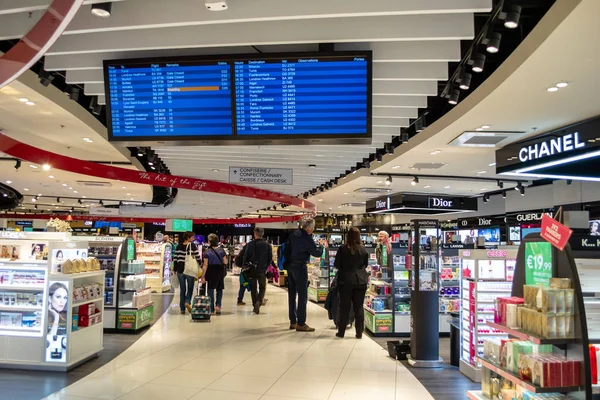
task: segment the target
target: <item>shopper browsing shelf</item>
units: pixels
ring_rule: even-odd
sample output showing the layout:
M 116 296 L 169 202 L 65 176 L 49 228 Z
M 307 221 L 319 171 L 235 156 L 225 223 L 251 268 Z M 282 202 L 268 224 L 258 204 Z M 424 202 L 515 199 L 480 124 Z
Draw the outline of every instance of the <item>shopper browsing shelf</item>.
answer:
M 221 315 L 221 310 L 224 285 L 224 279 L 227 273 L 226 268 L 228 260 L 224 250 L 218 246 L 218 237 L 215 233 L 208 236 L 209 247 L 204 254 L 203 272 L 201 280 L 202 283 L 207 282 L 209 295 L 211 302 L 211 312 L 217 315 Z
M 173 256 L 174 264 L 174 269 L 178 277 L 180 285 L 180 306 L 181 314 L 185 314 L 186 308 L 191 314 L 191 302 L 195 280 L 198 276 L 199 268 L 202 262 L 197 245 L 193 242 L 194 236 L 194 232 L 185 232 L 182 237 L 183 243 L 178 244 Z
M 349 317 L 351 302 L 353 307 L 355 318 L 356 338 L 361 339 L 364 326 L 364 315 L 363 304 L 367 288 L 368 278 L 368 273 L 365 271 L 368 264 L 368 254 L 361 241 L 359 229 L 352 227 L 346 236 L 346 244 L 340 247 L 336 255 L 334 266 L 337 270 L 337 281 L 340 298 L 340 304 L 338 330 L 337 337 L 343 338 Z
M 270 244 L 263 239 L 264 233 L 264 229 L 260 227 L 254 227 L 254 240 L 247 244 L 242 263 L 243 269 L 248 269 L 244 273 L 250 278 L 253 309 L 255 314 L 259 314 L 262 305 L 266 290 L 266 286 L 267 280 L 266 275 L 267 269 L 272 261 L 272 248 Z
M 376 257 L 378 265 L 383 269 L 387 269 L 388 275 L 391 275 L 391 271 L 393 271 L 393 260 L 391 243 L 389 234 L 385 231 L 380 231 L 378 235 L 378 243 L 376 249 Z
M 290 235 L 289 244 L 288 285 L 288 303 L 289 309 L 290 329 L 295 329 L 301 332 L 312 332 L 316 329 L 309 327 L 306 323 L 307 294 L 308 284 L 308 277 L 307 264 L 311 255 L 314 257 L 321 257 L 323 249 L 323 240 L 319 240 L 318 247 L 313 241 L 312 236 L 315 226 L 315 221 L 311 218 L 301 220 L 300 229 Z

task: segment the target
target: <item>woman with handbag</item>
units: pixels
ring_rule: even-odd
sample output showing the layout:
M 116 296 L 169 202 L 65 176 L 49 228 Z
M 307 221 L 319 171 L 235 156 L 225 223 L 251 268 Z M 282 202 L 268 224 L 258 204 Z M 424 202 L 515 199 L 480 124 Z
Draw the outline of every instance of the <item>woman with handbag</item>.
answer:
M 174 269 L 179 280 L 180 292 L 180 306 L 181 314 L 185 314 L 186 308 L 191 314 L 191 302 L 195 280 L 198 276 L 200 270 L 201 260 L 200 254 L 197 245 L 193 242 L 194 236 L 194 232 L 187 232 L 183 234 L 183 242 L 178 244 L 174 254 Z
M 208 282 L 208 291 L 211 302 L 211 312 L 217 315 L 221 315 L 221 309 L 224 286 L 224 279 L 227 273 L 226 268 L 228 260 L 224 250 L 218 246 L 218 237 L 215 233 L 208 236 L 209 247 L 204 254 L 203 271 L 201 281 L 203 283 Z

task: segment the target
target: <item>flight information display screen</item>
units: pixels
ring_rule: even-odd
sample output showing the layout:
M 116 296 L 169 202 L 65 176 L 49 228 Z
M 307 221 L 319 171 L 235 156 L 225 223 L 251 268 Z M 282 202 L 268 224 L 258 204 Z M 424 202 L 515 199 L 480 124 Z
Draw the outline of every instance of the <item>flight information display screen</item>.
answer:
M 223 141 L 228 142 L 266 140 L 271 143 L 300 139 L 307 143 L 369 143 L 371 138 L 371 84 L 372 70 L 370 52 L 341 52 L 328 54 L 318 53 L 237 56 L 220 59 L 197 58 L 105 61 L 105 79 L 107 99 L 107 117 L 110 140 L 133 143 L 162 141 L 177 144 L 196 141 L 205 144 L 218 144 Z

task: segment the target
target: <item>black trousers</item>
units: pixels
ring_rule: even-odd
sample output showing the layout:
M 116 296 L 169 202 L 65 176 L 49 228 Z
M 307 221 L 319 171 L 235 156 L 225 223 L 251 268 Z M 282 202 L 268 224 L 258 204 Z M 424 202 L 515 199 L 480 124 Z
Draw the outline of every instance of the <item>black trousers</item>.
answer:
M 251 289 L 252 303 L 253 305 L 260 301 L 261 305 L 265 296 L 267 283 L 266 272 L 259 272 L 251 281 Z
M 361 337 L 364 329 L 364 312 L 363 305 L 367 287 L 366 285 L 339 284 L 340 305 L 339 316 L 338 332 L 340 336 L 344 335 L 348 322 L 351 303 L 354 310 L 355 316 L 356 337 Z

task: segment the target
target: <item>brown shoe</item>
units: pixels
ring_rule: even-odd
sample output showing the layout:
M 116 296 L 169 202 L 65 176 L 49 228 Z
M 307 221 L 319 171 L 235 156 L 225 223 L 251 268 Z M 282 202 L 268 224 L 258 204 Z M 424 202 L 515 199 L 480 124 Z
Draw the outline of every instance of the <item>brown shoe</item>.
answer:
M 301 332 L 314 332 L 315 330 L 316 329 L 309 326 L 306 324 L 303 325 L 297 325 L 296 330 L 296 331 Z
M 290 324 L 289 329 L 289 330 L 293 330 L 297 329 L 297 324 Z
M 192 309 L 191 305 L 186 303 L 185 306 L 186 310 L 190 313 L 192 312 Z
M 246 303 L 242 301 L 241 301 L 237 302 L 238 307 L 239 306 L 243 306 L 247 304 Z

